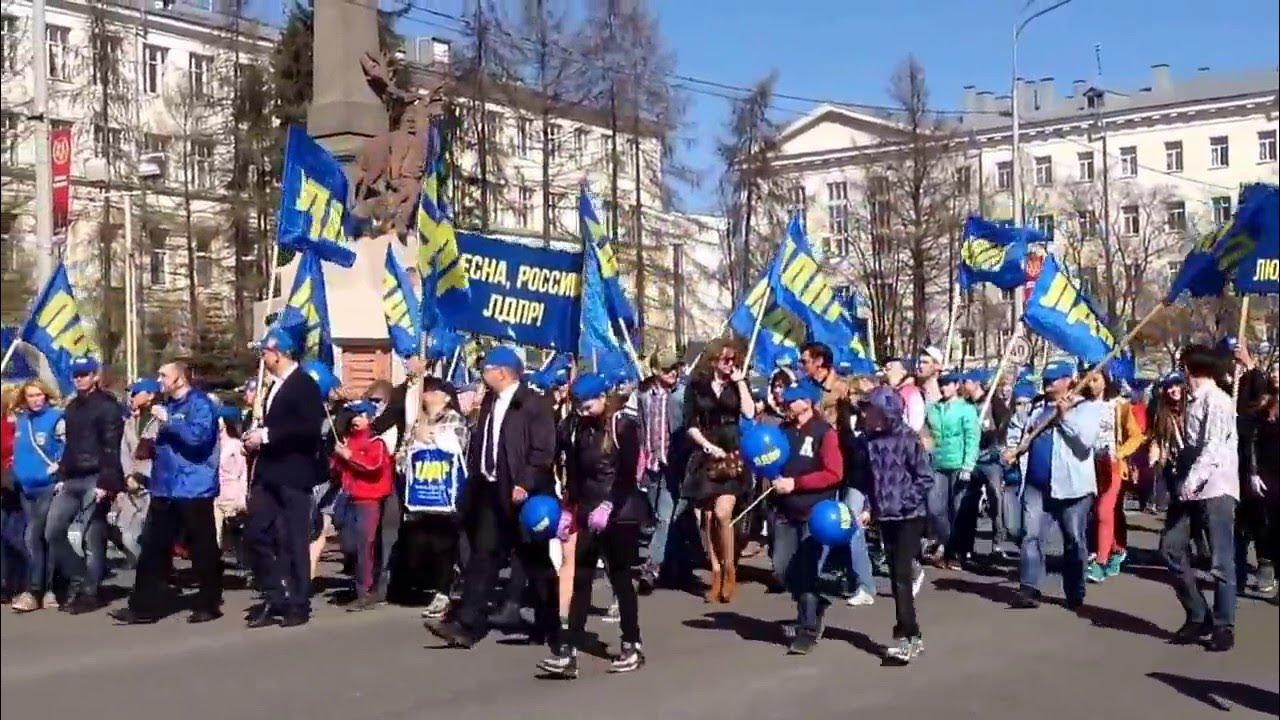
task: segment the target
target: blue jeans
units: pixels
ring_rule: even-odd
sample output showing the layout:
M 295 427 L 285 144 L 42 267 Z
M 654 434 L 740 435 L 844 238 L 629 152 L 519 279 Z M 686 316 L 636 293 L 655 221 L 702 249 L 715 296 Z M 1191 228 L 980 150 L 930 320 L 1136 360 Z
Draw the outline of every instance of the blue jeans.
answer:
M 1047 490 L 1027 484 L 1024 488 L 1022 506 L 1024 529 L 1020 562 L 1020 584 L 1023 592 L 1039 595 L 1039 587 L 1045 571 L 1044 547 L 1048 540 L 1051 522 L 1056 522 L 1062 533 L 1064 545 L 1062 573 L 1063 590 L 1066 601 L 1071 604 L 1083 603 L 1085 595 L 1085 567 L 1088 560 L 1087 533 L 1088 521 L 1094 498 L 1093 494 L 1067 500 L 1049 497 Z
M 935 470 L 933 483 L 927 497 L 927 509 L 933 541 L 938 547 L 945 547 L 950 543 L 955 522 L 963 496 L 963 484 L 959 479 L 960 470 Z
M 52 573 L 52 557 L 45 536 L 50 506 L 54 497 L 52 486 L 34 495 L 21 494 L 22 507 L 27 521 L 25 540 L 28 561 L 26 590 L 40 599 L 48 589 Z
M 1188 623 L 1205 623 L 1209 618 L 1209 606 L 1199 587 L 1196 572 L 1192 566 L 1190 549 L 1194 526 L 1201 524 L 1208 529 L 1212 558 L 1211 574 L 1215 583 L 1212 623 L 1215 627 L 1233 628 L 1237 596 L 1237 579 L 1235 569 L 1234 531 L 1236 500 L 1226 495 L 1201 501 L 1185 502 L 1175 500 L 1170 503 L 1159 550 L 1165 561 L 1177 576 L 1174 585 L 1177 596 L 1186 611 Z
M 648 545 L 648 559 L 646 565 L 646 571 L 654 575 L 658 574 L 659 570 L 664 564 L 671 527 L 675 518 L 676 494 L 672 475 L 665 468 L 657 471 L 646 470 L 647 486 L 645 491 L 654 519 L 654 530 Z
M 774 513 L 772 563 L 776 574 L 781 578 L 797 604 L 797 614 L 798 629 L 817 635 L 821 618 L 829 602 L 819 594 L 819 564 L 824 547 L 809 534 L 807 522 L 788 519 L 780 513 Z
M 862 589 L 872 595 L 877 594 L 865 529 L 858 527 L 849 543 L 851 586 Z M 867 507 L 866 498 L 858 489 L 847 488 L 841 501 L 852 511 L 855 520 Z M 823 570 L 832 553 L 830 547 L 823 547 L 819 565 L 819 573 Z
M 19 503 L 15 503 L 0 510 L 0 584 L 7 598 L 13 593 L 22 591 L 28 580 L 28 553 L 26 547 L 26 517 Z M 6 495 L 11 491 L 5 490 Z
M 54 496 L 49 508 L 45 536 L 57 572 L 67 579 L 72 593 L 89 596 L 96 596 L 104 579 L 106 568 L 107 515 L 108 501 L 95 498 L 97 475 L 63 481 L 62 489 Z M 81 530 L 80 544 L 84 554 L 77 553 L 68 534 L 74 524 Z

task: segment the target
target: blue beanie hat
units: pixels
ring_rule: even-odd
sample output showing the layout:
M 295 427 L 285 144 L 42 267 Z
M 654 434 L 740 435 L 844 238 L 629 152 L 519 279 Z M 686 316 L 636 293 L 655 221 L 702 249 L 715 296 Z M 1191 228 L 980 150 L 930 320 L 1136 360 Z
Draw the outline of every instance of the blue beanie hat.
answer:
M 816 405 L 821 402 L 823 395 L 823 388 L 809 378 L 804 378 L 793 384 L 787 387 L 783 391 L 782 396 L 784 401 L 789 403 L 798 400 L 808 401 Z
M 484 356 L 483 364 L 483 368 L 498 367 L 509 369 L 517 373 L 523 373 L 524 365 L 518 354 L 512 348 L 504 346 L 500 346 L 492 349 Z
M 591 373 L 579 376 L 570 386 L 571 395 L 574 401 L 581 402 L 603 396 L 607 393 L 607 383 L 604 377 L 598 374 Z

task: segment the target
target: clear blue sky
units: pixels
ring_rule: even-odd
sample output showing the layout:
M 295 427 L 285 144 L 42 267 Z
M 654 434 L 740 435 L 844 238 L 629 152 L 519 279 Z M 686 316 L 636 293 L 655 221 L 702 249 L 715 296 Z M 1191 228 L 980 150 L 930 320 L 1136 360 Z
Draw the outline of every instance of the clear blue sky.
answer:
M 965 84 L 1007 94 L 1011 69 L 1011 36 L 1015 16 L 1025 0 L 652 0 L 682 74 L 744 87 L 777 69 L 780 93 L 887 105 L 886 85 L 895 65 L 909 53 L 914 53 L 925 68 L 935 108 L 958 108 Z M 1149 85 L 1150 64 L 1170 63 L 1175 80 L 1205 65 L 1218 72 L 1275 68 L 1280 54 L 1280 4 L 1273 0 L 1168 0 L 1141 2 L 1134 0 L 1075 0 L 1030 23 L 1019 45 L 1019 73 L 1028 78 L 1054 77 L 1060 94 L 1069 91 L 1071 80 L 1095 78 L 1094 45 L 1101 42 L 1104 84 L 1121 90 Z M 680 150 L 686 163 L 704 171 L 703 188 L 682 192 L 684 209 L 714 210 L 717 203 L 714 190 L 718 167 L 713 148 L 728 119 L 729 100 L 694 92 L 683 138 L 693 144 Z M 461 15 L 465 0 L 414 0 L 416 8 L 398 30 L 406 36 L 450 34 L 440 26 L 451 24 L 423 9 Z M 776 118 L 783 123 L 810 109 L 805 103 L 779 100 Z M 1037 0 L 1033 8 L 1049 6 L 1054 0 Z

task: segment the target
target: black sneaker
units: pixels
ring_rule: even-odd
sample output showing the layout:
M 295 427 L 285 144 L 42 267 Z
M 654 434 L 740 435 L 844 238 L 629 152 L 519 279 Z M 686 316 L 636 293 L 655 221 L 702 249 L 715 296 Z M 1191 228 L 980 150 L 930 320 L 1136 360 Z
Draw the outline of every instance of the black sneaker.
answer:
M 61 608 L 71 615 L 78 615 L 93 612 L 105 606 L 96 595 L 79 594 L 69 603 Z
M 1226 652 L 1231 650 L 1234 646 L 1235 641 L 1233 629 L 1228 627 L 1215 627 L 1212 631 L 1207 647 L 1210 652 Z
M 641 596 L 648 596 L 652 594 L 656 586 L 657 575 L 646 568 L 640 575 L 637 581 L 637 593 Z
M 435 636 L 447 642 L 450 646 L 471 649 L 479 640 L 454 620 L 442 619 L 430 619 L 424 622 L 424 627 Z
M 553 650 L 551 656 L 539 662 L 537 667 L 547 673 L 556 676 L 568 679 L 576 679 L 579 674 L 578 660 L 576 650 L 563 647 L 557 650 Z
M 1015 609 L 1034 609 L 1040 607 L 1040 602 L 1034 593 L 1024 590 L 1020 590 L 1011 602 L 1011 607 Z
M 1170 640 L 1170 644 L 1179 645 L 1190 645 L 1197 644 L 1204 638 L 1210 635 L 1212 629 L 1208 624 L 1201 622 L 1194 622 L 1188 621 L 1176 631 Z
M 511 628 L 520 626 L 522 623 L 519 604 L 507 602 L 503 604 L 499 609 L 492 614 L 488 616 L 487 621 L 490 626 L 502 628 Z
M 110 612 L 108 615 L 120 625 L 134 625 L 153 624 L 159 621 L 158 616 L 147 613 L 141 613 L 126 607 Z
M 624 642 L 621 646 L 621 651 L 618 657 L 612 661 L 609 672 L 612 673 L 623 673 L 635 671 L 645 664 L 645 659 L 639 643 L 632 643 Z
M 799 630 L 789 645 L 788 650 L 788 655 L 808 655 L 816 646 L 818 639 L 813 633 L 809 631 Z

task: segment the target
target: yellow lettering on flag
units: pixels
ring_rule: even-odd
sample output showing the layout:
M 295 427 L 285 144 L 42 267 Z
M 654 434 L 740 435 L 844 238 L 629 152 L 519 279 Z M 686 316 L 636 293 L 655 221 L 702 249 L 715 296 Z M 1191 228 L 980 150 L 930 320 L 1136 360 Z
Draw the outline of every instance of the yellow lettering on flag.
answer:
M 302 176 L 301 187 L 294 206 L 296 210 L 308 213 L 311 217 L 309 232 L 310 238 L 338 241 L 342 239 L 342 225 L 343 203 L 338 199 L 332 198 L 328 188 L 307 176 L 305 172 L 300 171 Z
M 82 325 L 76 301 L 66 292 L 56 292 L 43 307 L 36 319 L 36 324 L 51 336 L 53 346 L 67 351 L 74 357 L 82 357 L 92 353 L 93 346 Z
M 403 328 L 407 331 L 411 331 L 410 311 L 404 294 L 394 274 L 387 271 L 384 275 L 384 286 L 383 306 L 385 319 L 389 325 Z
M 972 268 L 987 271 L 996 271 L 1003 265 L 1008 250 L 1008 246 L 997 244 L 981 238 L 974 238 L 965 242 L 961 249 L 962 262 Z

